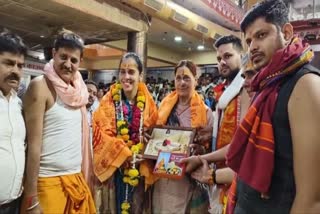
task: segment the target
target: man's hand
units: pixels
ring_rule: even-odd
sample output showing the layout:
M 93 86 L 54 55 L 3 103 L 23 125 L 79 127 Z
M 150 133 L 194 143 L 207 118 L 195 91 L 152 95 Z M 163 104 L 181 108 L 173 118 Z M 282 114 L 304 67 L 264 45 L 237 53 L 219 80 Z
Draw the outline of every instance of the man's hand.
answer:
M 43 212 L 40 206 L 40 203 L 39 205 L 31 210 L 26 211 L 26 214 L 43 214 Z
M 199 167 L 200 167 L 202 163 L 198 156 L 192 156 L 190 157 L 181 159 L 181 163 L 185 163 L 186 165 L 186 172 L 189 173 L 193 172 L 195 170 Z
M 30 197 L 26 197 L 25 193 L 22 199 L 20 211 L 21 214 L 42 214 L 43 212 L 41 208 L 40 204 L 39 204 L 33 208 L 29 210 L 26 210 L 29 208 L 38 203 L 39 203 L 38 197 L 32 197 L 31 202 L 30 204 L 29 200 L 30 202 Z
M 191 177 L 194 179 L 198 180 L 199 182 L 209 184 L 212 179 L 212 170 L 210 170 L 209 166 L 207 161 L 200 157 L 198 157 L 200 160 L 202 164 L 202 166 L 196 170 L 197 171 L 192 172 Z

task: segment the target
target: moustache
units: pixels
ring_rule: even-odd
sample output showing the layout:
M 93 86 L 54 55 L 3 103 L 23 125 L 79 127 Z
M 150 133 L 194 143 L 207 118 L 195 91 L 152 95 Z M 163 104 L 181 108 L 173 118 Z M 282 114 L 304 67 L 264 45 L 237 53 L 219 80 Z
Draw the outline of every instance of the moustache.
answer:
M 225 65 L 223 65 L 222 67 L 221 65 L 221 70 L 225 69 L 229 69 L 229 66 Z
M 68 72 L 72 72 L 71 68 L 65 67 L 67 66 L 62 65 L 60 68 L 60 69 Z
M 7 76 L 5 80 L 13 80 L 20 81 L 20 76 L 19 75 L 15 73 L 11 73 L 11 74 Z

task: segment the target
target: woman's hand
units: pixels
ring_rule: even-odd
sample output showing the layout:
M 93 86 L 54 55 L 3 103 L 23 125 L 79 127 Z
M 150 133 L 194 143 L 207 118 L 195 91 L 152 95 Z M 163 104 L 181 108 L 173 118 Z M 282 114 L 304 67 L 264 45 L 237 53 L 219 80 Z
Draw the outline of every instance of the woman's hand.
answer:
M 128 157 L 125 163 L 126 165 L 123 167 L 128 167 L 132 166 L 133 162 L 133 156 L 129 156 L 131 157 Z M 137 154 L 135 160 L 135 164 L 140 164 L 143 160 L 144 162 L 143 156 L 141 154 Z

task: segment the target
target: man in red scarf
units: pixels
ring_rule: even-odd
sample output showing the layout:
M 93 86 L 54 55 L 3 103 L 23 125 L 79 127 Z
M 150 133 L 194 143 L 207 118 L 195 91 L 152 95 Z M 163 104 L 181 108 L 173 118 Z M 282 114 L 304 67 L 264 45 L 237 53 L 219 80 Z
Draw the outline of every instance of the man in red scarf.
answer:
M 266 0 L 255 5 L 245 16 L 241 24 L 241 29 L 244 33 L 245 40 L 249 48 L 250 58 L 253 64 L 254 69 L 258 71 L 252 82 L 252 89 L 256 92 L 247 114 L 240 124 L 234 136 L 227 155 L 227 163 L 237 174 L 236 200 L 231 202 L 235 205 L 234 213 L 319 213 L 320 191 L 320 173 L 316 166 L 320 161 L 320 135 L 319 131 L 320 123 L 320 82 L 319 71 L 310 65 L 313 55 L 309 45 L 293 35 L 293 29 L 288 19 L 289 10 L 281 0 Z
M 77 35 L 71 31 L 63 30 L 58 34 L 54 43 L 53 54 L 53 59 L 45 65 L 44 71 L 44 75 L 38 77 L 31 81 L 30 85 L 25 95 L 24 104 L 25 122 L 26 122 L 28 146 L 26 176 L 24 198 L 21 213 L 39 213 L 43 210 L 43 213 L 96 213 L 90 190 L 86 182 L 90 181 L 91 157 L 89 141 L 89 130 L 87 120 L 86 105 L 88 101 L 88 92 L 85 84 L 78 69 L 82 56 L 84 45 L 83 40 Z

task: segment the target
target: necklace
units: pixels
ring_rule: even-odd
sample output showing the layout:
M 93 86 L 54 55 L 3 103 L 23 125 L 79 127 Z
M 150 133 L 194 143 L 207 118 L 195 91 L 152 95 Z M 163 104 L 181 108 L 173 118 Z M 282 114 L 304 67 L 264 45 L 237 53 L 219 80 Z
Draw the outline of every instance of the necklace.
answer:
M 176 113 L 178 117 L 179 116 L 183 113 L 188 109 L 190 108 L 190 105 L 188 105 L 184 108 L 181 108 L 185 106 L 185 105 L 178 104 L 176 109 Z
M 136 168 L 136 155 L 140 153 L 143 148 L 143 113 L 145 105 L 146 98 L 142 91 L 137 91 L 136 101 L 136 105 L 132 105 L 131 112 L 127 108 L 126 104 L 123 103 L 122 96 L 122 89 L 121 84 L 117 83 L 111 91 L 113 100 L 115 104 L 116 110 L 116 119 L 117 133 L 117 137 L 123 140 L 131 150 L 133 155 L 132 166 L 124 170 L 124 174 L 123 181 L 125 184 L 125 200 L 121 205 L 122 213 L 129 213 L 130 205 L 128 198 L 129 198 L 129 185 L 134 187 L 138 185 L 139 181 L 139 172 Z M 131 123 L 129 126 L 129 114 L 132 112 Z M 136 135 L 137 131 L 139 136 L 137 137 Z

